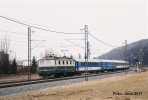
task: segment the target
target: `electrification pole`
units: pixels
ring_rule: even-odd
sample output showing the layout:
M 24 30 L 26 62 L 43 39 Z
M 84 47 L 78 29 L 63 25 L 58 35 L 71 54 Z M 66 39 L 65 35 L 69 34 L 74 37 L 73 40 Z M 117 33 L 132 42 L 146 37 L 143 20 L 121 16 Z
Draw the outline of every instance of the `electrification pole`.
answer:
M 90 59 L 90 54 L 91 56 L 90 49 L 90 43 L 88 41 L 88 59 Z
M 125 40 L 125 56 L 124 54 L 125 58 L 124 58 L 126 62 L 127 60 L 127 56 L 126 58 L 127 54 L 127 40 Z
M 142 67 L 143 65 L 143 56 L 144 54 L 143 49 L 140 49 L 139 52 L 139 56 L 138 54 L 139 58 L 138 56 L 139 61 L 138 59 L 139 63 L 138 61 L 139 64 L 139 67 Z
M 85 34 L 85 81 L 88 81 L 88 26 L 86 25 L 84 26 Z
M 35 48 L 37 47 L 44 42 L 46 41 L 44 40 L 31 40 L 31 33 L 34 31 L 31 31 L 31 27 L 28 27 L 28 80 L 31 80 L 31 51 Z M 35 46 L 33 48 L 31 45 L 31 41 L 43 41 L 41 42 Z M 32 48 L 31 49 L 31 47 L 32 47 Z
M 28 27 L 28 80 L 31 80 L 31 29 L 32 28 Z

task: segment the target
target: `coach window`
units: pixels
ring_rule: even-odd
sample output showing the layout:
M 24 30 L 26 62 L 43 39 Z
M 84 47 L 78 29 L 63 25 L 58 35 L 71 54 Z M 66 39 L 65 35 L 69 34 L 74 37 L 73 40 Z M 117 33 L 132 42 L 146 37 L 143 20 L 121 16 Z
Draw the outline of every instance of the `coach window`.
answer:
M 73 61 L 71 61 L 71 64 L 73 64 Z
M 60 66 L 60 62 L 59 60 L 59 64 Z
M 112 66 L 114 66 L 114 63 L 111 63 Z
M 81 62 L 81 66 L 83 66 L 83 62 Z
M 96 64 L 99 66 L 102 64 L 98 63 Z
M 63 60 L 63 64 L 64 66 L 64 62 Z
M 71 60 L 70 63 L 71 65 Z
M 56 64 L 56 59 L 55 61 L 55 66 Z
M 106 64 L 107 63 L 103 62 L 103 66 L 106 66 Z
M 68 61 L 66 61 L 66 62 L 68 66 Z
M 83 62 L 81 62 L 81 66 L 83 66 Z
M 97 63 L 95 61 L 95 66 L 97 66 Z

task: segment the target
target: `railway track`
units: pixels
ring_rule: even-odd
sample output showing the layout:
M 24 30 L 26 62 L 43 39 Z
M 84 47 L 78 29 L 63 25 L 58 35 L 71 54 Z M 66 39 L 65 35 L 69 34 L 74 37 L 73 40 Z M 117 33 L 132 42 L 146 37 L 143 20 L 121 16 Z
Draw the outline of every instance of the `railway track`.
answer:
M 71 79 L 82 78 L 89 77 L 98 76 L 112 74 L 120 73 L 132 71 L 130 70 L 125 70 L 123 71 L 109 72 L 102 73 L 96 74 L 87 74 L 86 76 L 86 74 L 79 76 L 64 77 L 62 78 L 48 79 L 39 79 L 27 81 L 22 81 L 14 82 L 0 83 L 0 88 L 5 88 L 18 86 L 27 85 L 35 84 L 40 83 L 51 82 L 65 80 Z

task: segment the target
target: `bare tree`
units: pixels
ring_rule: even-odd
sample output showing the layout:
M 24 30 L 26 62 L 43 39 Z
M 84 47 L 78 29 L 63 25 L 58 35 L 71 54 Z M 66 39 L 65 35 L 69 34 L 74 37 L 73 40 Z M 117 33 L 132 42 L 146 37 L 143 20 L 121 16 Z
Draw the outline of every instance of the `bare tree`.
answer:
M 6 37 L 0 41 L 0 73 L 4 73 L 5 74 L 9 73 L 11 69 L 10 70 L 9 63 L 9 53 L 8 55 L 10 41 L 8 39 L 6 34 Z
M 0 51 L 2 51 L 7 54 L 8 54 L 9 49 L 10 41 L 7 36 L 7 34 L 4 39 L 1 40 L 1 45 L 0 43 L 1 46 Z

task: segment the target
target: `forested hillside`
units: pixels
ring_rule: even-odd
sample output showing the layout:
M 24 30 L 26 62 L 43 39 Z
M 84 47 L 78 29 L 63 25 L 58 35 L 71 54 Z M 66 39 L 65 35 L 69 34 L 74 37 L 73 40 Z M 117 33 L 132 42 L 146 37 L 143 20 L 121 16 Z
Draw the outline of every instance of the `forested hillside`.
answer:
M 131 66 L 132 64 L 136 64 L 136 62 L 142 62 L 142 64 L 146 66 L 147 64 L 148 66 L 148 39 L 142 39 L 144 40 L 137 41 L 127 45 L 127 49 L 125 49 L 125 46 L 119 47 L 114 49 L 109 52 L 98 57 L 100 59 L 104 59 L 119 60 L 125 60 L 125 59 L 130 62 Z

